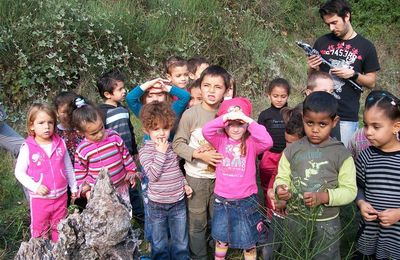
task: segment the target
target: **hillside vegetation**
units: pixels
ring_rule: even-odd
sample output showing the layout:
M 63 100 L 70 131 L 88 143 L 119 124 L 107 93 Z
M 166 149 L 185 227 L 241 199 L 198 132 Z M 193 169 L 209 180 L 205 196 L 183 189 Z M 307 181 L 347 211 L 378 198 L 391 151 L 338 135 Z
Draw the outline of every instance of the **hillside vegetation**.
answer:
M 187 58 L 197 55 L 207 56 L 212 62 L 226 67 L 237 80 L 240 94 L 255 99 L 260 96 L 266 83 L 275 77 L 280 76 L 289 79 L 295 88 L 299 90 L 304 86 L 306 75 L 306 61 L 303 51 L 295 45 L 294 40 L 303 40 L 312 44 L 315 38 L 329 31 L 318 16 L 318 7 L 322 1 L 310 0 L 292 0 L 268 1 L 262 0 L 226 1 L 210 0 L 199 1 L 161 0 L 144 1 L 120 0 L 87 1 L 71 0 L 14 0 L 0 0 L 0 79 L 4 87 L 0 94 L 12 112 L 21 112 L 15 108 L 23 108 L 34 100 L 47 100 L 61 89 L 73 89 L 94 99 L 99 98 L 93 82 L 98 74 L 114 66 L 121 67 L 128 74 L 131 88 L 137 83 L 159 75 L 163 75 L 162 62 L 171 55 L 178 55 Z M 382 68 L 379 74 L 378 86 L 399 94 L 400 32 L 400 7 L 388 0 L 365 0 L 361 1 L 350 1 L 353 5 L 353 27 L 376 44 Z M 11 121 L 22 119 L 19 113 L 12 113 Z

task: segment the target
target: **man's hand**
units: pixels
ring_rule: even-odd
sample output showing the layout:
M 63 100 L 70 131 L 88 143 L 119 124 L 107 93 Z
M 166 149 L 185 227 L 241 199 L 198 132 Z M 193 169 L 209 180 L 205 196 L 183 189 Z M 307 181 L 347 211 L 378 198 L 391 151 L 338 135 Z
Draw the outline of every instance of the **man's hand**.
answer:
M 193 153 L 193 158 L 199 159 L 208 164 L 215 166 L 222 161 L 223 157 L 223 155 L 217 152 L 215 151 L 217 150 L 212 150 L 200 152 L 196 150 Z
M 358 207 L 359 207 L 361 215 L 365 221 L 373 221 L 377 219 L 378 218 L 378 214 L 379 212 L 372 207 L 372 205 L 364 200 L 359 200 L 357 203 Z
M 315 207 L 322 204 L 326 204 L 329 203 L 329 196 L 328 192 L 304 192 L 303 197 L 304 204 L 308 207 Z
M 35 193 L 41 196 L 46 196 L 49 192 L 48 188 L 44 185 L 40 185 L 37 189 Z
M 290 191 L 289 193 L 289 188 L 285 185 L 280 185 L 276 187 L 276 194 L 278 197 L 278 199 L 286 201 L 290 199 L 292 195 Z
M 353 69 L 345 68 L 339 68 L 338 67 L 330 69 L 330 73 L 340 78 L 344 79 L 348 79 L 352 77 L 354 75 L 355 71 Z
M 322 61 L 320 56 L 318 55 L 312 55 L 307 58 L 307 63 L 309 67 L 310 68 L 314 70 L 319 70 L 319 66 L 321 65 Z
M 400 220 L 400 208 L 390 208 L 392 209 L 387 209 L 378 213 L 378 215 L 377 215 L 380 221 L 381 226 L 386 227 L 390 226 L 396 223 Z

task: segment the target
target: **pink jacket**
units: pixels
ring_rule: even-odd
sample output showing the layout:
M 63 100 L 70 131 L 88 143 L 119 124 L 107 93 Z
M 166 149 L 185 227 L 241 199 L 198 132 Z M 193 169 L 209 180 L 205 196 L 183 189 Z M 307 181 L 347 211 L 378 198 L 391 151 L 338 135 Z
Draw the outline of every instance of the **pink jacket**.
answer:
M 51 156 L 49 158 L 44 150 L 38 145 L 33 137 L 29 136 L 26 140 L 25 145 L 27 145 L 29 149 L 29 163 L 27 171 L 27 175 L 31 177 L 36 182 L 46 186 L 49 190 L 49 193 L 45 196 L 41 196 L 30 191 L 30 196 L 34 198 L 47 198 L 52 199 L 57 198 L 66 193 L 68 184 L 67 175 L 65 168 L 64 157 L 66 149 L 62 139 L 58 135 L 54 134 L 52 137 L 52 143 Z
M 257 193 L 256 174 L 256 164 L 257 156 L 272 147 L 273 143 L 272 139 L 265 127 L 254 121 L 250 123 L 247 129 L 250 135 L 246 142 L 246 155 L 241 155 L 240 147 L 241 142 L 233 140 L 224 132 L 225 125 L 223 121 L 223 115 L 204 125 L 202 132 L 204 137 L 217 151 L 223 155 L 223 160 L 216 166 L 216 180 L 214 192 L 218 195 L 228 199 L 242 199 Z

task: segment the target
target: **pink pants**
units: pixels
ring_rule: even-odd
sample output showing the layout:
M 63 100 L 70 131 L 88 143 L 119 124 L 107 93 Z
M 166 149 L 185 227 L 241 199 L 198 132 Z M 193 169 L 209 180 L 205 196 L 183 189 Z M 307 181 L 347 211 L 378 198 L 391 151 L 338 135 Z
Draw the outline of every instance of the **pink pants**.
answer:
M 60 221 L 67 216 L 67 193 L 58 198 L 57 199 L 30 198 L 31 220 L 31 233 L 34 238 L 41 237 L 48 238 L 49 231 L 51 231 L 51 238 L 53 242 L 57 242 L 58 238 L 58 233 L 57 226 Z
M 268 209 L 272 209 L 272 204 L 267 194 L 268 188 L 272 188 L 273 184 L 273 180 L 274 180 L 277 173 L 278 164 L 281 157 L 282 153 L 274 153 L 269 151 L 265 151 L 267 152 L 264 152 L 263 156 L 259 164 L 259 170 L 260 174 L 261 186 L 262 187 L 265 199 L 266 206 Z

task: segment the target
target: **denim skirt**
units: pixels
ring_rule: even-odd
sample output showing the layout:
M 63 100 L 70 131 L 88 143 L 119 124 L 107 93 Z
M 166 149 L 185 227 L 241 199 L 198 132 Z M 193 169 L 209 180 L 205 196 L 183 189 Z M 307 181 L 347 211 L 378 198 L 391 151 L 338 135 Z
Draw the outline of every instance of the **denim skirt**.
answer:
M 226 243 L 228 243 L 230 248 L 247 249 L 253 248 L 260 239 L 261 233 L 257 230 L 257 226 L 262 220 L 262 216 L 259 209 L 259 204 L 257 196 L 254 194 L 246 198 L 234 200 L 224 198 L 215 194 L 215 197 L 213 205 L 214 212 L 212 222 L 212 237 L 216 240 Z

